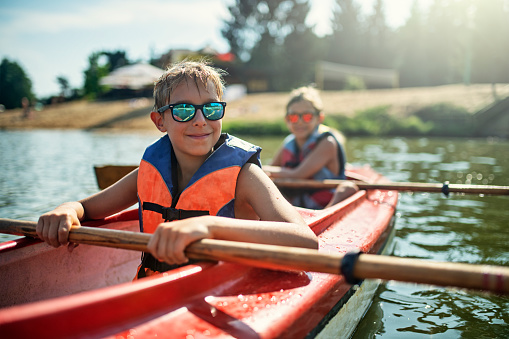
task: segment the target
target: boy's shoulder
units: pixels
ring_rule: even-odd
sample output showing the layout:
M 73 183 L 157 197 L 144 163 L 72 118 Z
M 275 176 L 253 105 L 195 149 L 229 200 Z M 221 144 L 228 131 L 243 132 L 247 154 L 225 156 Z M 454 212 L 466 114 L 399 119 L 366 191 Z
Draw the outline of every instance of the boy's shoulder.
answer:
M 225 134 L 226 138 L 225 141 L 226 145 L 233 147 L 239 148 L 246 151 L 251 151 L 259 149 L 260 147 L 246 141 L 237 137 L 231 135 Z

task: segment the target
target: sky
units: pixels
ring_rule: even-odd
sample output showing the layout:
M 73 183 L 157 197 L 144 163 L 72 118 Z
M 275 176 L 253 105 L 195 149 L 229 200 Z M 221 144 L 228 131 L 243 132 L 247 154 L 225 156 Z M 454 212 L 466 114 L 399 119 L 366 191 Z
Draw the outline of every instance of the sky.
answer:
M 84 77 L 83 73 L 88 67 L 88 58 L 93 52 L 124 50 L 129 60 L 148 62 L 151 57 L 157 57 L 171 49 L 185 48 L 195 50 L 209 45 L 221 53 L 228 52 L 228 45 L 220 33 L 224 20 L 229 18 L 228 5 L 234 0 L 70 0 L 0 0 L 0 59 L 6 58 L 19 64 L 31 79 L 33 92 L 40 98 L 58 94 L 60 88 L 56 79 L 60 76 L 67 78 L 72 88 L 83 88 Z M 315 26 L 315 32 L 322 36 L 330 32 L 329 25 L 333 0 L 311 0 L 311 11 L 306 22 Z M 397 27 L 403 24 L 408 17 L 413 0 L 385 0 L 386 17 L 390 25 Z M 359 0 L 366 12 L 370 13 L 373 0 Z M 426 4 L 432 0 L 418 0 Z

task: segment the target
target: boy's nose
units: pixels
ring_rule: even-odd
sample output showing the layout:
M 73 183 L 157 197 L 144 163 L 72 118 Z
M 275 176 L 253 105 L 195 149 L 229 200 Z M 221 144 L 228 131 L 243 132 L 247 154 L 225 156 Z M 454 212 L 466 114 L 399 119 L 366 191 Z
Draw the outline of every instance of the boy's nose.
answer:
M 205 117 L 202 109 L 196 109 L 196 111 L 195 116 L 193 120 L 194 122 L 199 124 L 200 123 L 206 123 L 206 119 Z

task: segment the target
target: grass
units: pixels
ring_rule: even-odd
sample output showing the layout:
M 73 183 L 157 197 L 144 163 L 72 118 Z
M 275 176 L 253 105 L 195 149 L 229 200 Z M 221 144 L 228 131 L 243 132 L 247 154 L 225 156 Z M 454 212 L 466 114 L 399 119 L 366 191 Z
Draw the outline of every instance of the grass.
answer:
M 398 117 L 389 113 L 390 106 L 385 105 L 358 111 L 351 117 L 339 114 L 326 117 L 324 123 L 339 130 L 347 136 L 470 136 L 473 132 L 470 113 L 464 109 L 451 104 L 437 103 L 422 108 L 407 117 Z M 288 134 L 288 130 L 283 120 L 277 121 L 244 121 L 238 120 L 229 122 L 225 121 L 223 125 L 223 130 L 232 134 L 245 135 L 259 135 L 282 136 Z
M 321 92 L 327 124 L 340 130 L 347 136 L 386 135 L 422 136 L 447 135 L 461 136 L 471 133 L 469 119 L 472 114 L 493 102 L 493 87 L 489 84 L 466 85 L 450 85 L 433 87 L 346 91 L 325 91 Z M 33 119 L 23 119 L 21 109 L 0 112 L 0 129 L 25 129 L 36 128 L 59 129 L 104 129 L 156 131 L 149 117 L 152 104 L 152 98 L 97 102 L 78 101 L 55 104 L 36 112 Z M 251 135 L 287 135 L 288 131 L 284 122 L 285 108 L 289 93 L 256 93 L 228 103 L 226 116 L 223 122 L 223 129 L 234 134 Z M 497 93 L 500 97 L 509 95 L 509 85 L 498 84 Z

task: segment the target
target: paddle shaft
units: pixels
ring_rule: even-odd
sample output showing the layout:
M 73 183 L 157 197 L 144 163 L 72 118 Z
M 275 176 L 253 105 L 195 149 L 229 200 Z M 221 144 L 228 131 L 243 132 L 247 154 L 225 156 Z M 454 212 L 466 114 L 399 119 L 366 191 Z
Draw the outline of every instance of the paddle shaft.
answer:
M 360 279 L 377 279 L 402 281 L 489 291 L 505 294 L 509 294 L 509 267 L 454 263 L 432 262 L 428 261 L 367 254 L 360 254 L 353 264 L 353 277 Z M 344 256 L 337 254 L 326 254 L 315 250 L 282 246 L 237 242 L 212 239 L 203 239 L 188 246 L 185 254 L 190 258 L 204 260 L 221 260 L 271 269 L 298 270 L 337 274 L 346 274 L 341 270 Z M 151 235 L 142 233 L 115 230 L 81 226 L 72 228 L 69 234 L 69 241 L 77 243 L 140 251 L 147 251 L 147 245 Z M 0 232 L 5 233 L 37 237 L 35 230 L 36 222 L 0 219 Z
M 358 187 L 363 190 L 373 189 L 418 192 L 444 193 L 444 184 L 404 182 L 396 183 L 383 183 L 372 184 L 355 181 Z M 99 188 L 104 189 L 117 181 L 128 173 L 137 168 L 137 166 L 131 165 L 109 165 L 105 166 L 95 166 L 94 168 Z M 274 178 L 273 180 L 278 187 L 301 189 L 325 189 L 334 188 L 344 181 L 332 179 L 320 181 L 303 179 L 290 179 Z M 503 195 L 509 195 L 509 186 L 479 185 L 447 184 L 447 192 L 474 194 Z M 348 176 L 356 176 L 354 172 Z M 265 169 L 272 166 L 264 166 Z M 363 179 L 360 175 L 358 179 Z
M 444 184 L 423 183 L 399 182 L 378 183 L 374 184 L 358 182 L 355 182 L 359 189 L 366 190 L 374 189 L 403 191 L 444 193 Z M 321 181 L 304 179 L 283 179 L 275 178 L 273 180 L 276 185 L 281 188 L 310 189 L 328 189 L 335 188 L 346 180 L 338 180 L 330 179 Z M 475 194 L 502 195 L 509 195 L 509 186 L 477 185 L 447 184 L 447 192 Z

